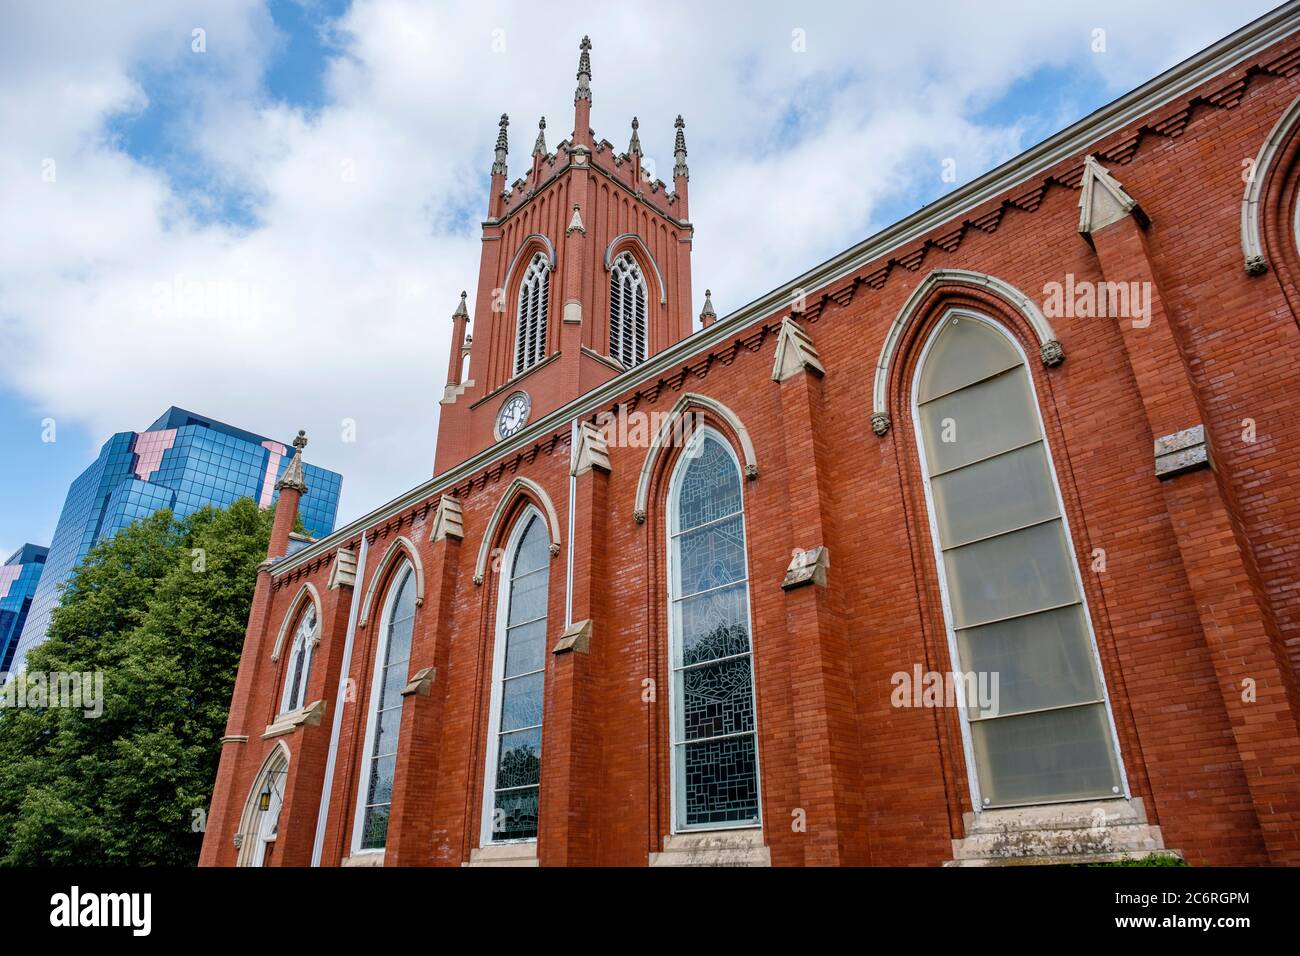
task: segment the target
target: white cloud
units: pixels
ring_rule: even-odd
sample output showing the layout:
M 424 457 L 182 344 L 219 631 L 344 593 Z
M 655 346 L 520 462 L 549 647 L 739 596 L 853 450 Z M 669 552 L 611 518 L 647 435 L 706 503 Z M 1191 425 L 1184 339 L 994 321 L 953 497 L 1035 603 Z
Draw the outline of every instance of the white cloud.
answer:
M 308 458 L 345 473 L 342 519 L 354 517 L 425 478 L 430 472 L 452 311 L 462 288 L 473 290 L 496 116 L 511 113 L 513 176 L 523 170 L 538 115 L 546 113 L 551 147 L 570 132 L 577 38 L 593 35 L 595 133 L 623 148 L 633 113 L 662 176 L 671 172 L 672 117 L 685 113 L 690 154 L 697 308 L 706 284 L 725 313 L 880 227 L 877 210 L 892 196 L 934 190 L 942 157 L 953 157 L 963 181 L 1025 147 L 1022 123 L 980 124 L 975 115 L 1044 65 L 1099 77 L 1117 93 L 1245 22 L 1251 12 L 1216 5 L 1096 3 L 1086 12 L 1014 4 L 809 7 L 792 15 L 777 3 L 726 8 L 684 3 L 548 11 L 525 4 L 432 5 L 411 0 L 358 0 L 335 28 L 322 109 L 307 112 L 268 100 L 258 81 L 278 42 L 268 11 L 256 0 L 10 5 L 0 37 L 0 361 L 6 383 L 54 415 L 84 423 L 101 435 L 144 424 L 172 403 L 282 438 L 305 426 L 313 438 Z M 164 75 L 187 103 L 168 130 L 217 188 L 251 197 L 256 219 L 251 228 L 211 219 L 191 195 L 177 195 L 169 172 L 135 161 L 105 132 L 112 116 L 147 112 L 146 77 Z M 203 300 L 168 295 L 188 282 L 207 283 Z M 206 29 L 207 55 L 189 50 L 194 27 Z M 1108 31 L 1105 54 L 1090 50 L 1094 27 Z M 357 443 L 341 442 L 342 420 L 356 420 Z M 806 53 L 791 49 L 794 30 L 805 30 Z M 55 160 L 56 182 L 41 180 L 46 158 Z

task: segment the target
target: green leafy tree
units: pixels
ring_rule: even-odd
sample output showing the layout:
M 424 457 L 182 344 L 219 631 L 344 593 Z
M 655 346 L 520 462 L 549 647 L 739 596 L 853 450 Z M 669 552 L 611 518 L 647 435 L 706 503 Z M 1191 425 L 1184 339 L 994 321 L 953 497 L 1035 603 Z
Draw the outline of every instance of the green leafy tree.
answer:
M 84 709 L 7 707 L 0 714 L 0 863 L 11 865 L 194 865 L 200 849 L 202 815 L 209 802 L 259 563 L 265 558 L 273 515 L 244 498 L 225 510 L 204 509 L 179 522 L 164 509 L 96 545 L 78 570 L 52 617 L 49 639 L 26 657 L 27 672 L 103 673 L 103 714 L 90 718 Z

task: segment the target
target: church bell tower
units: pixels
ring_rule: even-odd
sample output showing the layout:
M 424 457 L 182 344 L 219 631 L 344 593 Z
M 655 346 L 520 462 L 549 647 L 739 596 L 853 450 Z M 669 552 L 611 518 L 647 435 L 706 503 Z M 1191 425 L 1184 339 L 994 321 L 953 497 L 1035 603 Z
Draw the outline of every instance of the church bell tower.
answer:
M 673 186 L 656 179 L 643 156 L 638 119 L 632 118 L 629 146 L 621 153 L 607 140 L 597 141 L 591 128 L 591 41 L 581 39 L 572 133 L 551 151 L 546 144 L 546 118 L 540 120 L 527 171 L 507 187 L 508 116 L 500 116 L 472 324 L 465 292 L 452 317 L 453 331 L 448 376 L 441 408 L 435 475 L 517 432 L 532 422 L 689 335 L 692 330 L 690 255 L 693 230 L 688 214 L 688 173 L 683 119 L 675 120 Z

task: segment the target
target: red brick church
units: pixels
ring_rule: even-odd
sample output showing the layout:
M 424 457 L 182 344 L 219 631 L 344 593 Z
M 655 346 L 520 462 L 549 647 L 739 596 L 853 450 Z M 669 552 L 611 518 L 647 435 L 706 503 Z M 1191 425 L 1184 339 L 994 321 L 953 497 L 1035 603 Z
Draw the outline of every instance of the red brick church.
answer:
M 1300 67 L 1300 8 L 1284 6 L 1049 139 L 730 314 L 718 317 L 708 297 L 694 322 L 686 131 L 677 119 L 671 184 L 646 173 L 636 121 L 624 151 L 592 133 L 591 42 L 581 42 L 572 133 L 550 148 L 544 122 L 517 179 L 508 182 L 507 117 L 500 118 L 477 289 L 454 310 L 434 477 L 325 538 L 305 544 L 289 535 L 304 485 L 299 455 L 284 479 L 267 561 L 259 573 L 202 852 L 203 865 L 978 865 L 1180 855 L 1193 864 L 1300 864 Z

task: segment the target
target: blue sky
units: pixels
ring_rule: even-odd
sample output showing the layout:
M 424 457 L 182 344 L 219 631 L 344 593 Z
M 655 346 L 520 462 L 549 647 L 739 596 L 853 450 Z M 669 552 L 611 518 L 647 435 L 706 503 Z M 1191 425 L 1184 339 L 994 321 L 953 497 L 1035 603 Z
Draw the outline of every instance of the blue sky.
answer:
M 424 4 L 414 0 L 161 0 L 86 5 L 55 3 L 0 6 L 0 367 L 0 556 L 28 541 L 48 544 L 69 483 L 113 432 L 144 427 L 173 403 L 276 438 L 309 428 L 312 460 L 345 474 L 340 520 L 353 518 L 429 476 L 451 311 L 461 288 L 473 288 L 496 116 L 511 113 L 512 177 L 521 170 L 543 112 L 551 147 L 570 131 L 577 38 L 593 38 L 593 126 L 621 148 L 637 113 L 648 157 L 671 169 L 672 116 L 687 115 L 697 308 L 706 284 L 723 314 L 1021 151 L 1269 9 L 1269 3 L 1092 3 L 1084 10 L 1025 4 L 940 4 L 921 17 L 899 6 L 746 4 L 746 18 L 688 3 L 658 4 L 653 22 L 624 6 L 588 18 L 577 8 L 536 21 L 532 4 Z M 191 309 L 157 298 L 183 279 L 250 293 L 241 312 L 216 295 Z M 56 420 L 57 442 L 41 441 L 45 418 Z M 344 442 L 343 420 L 356 422 L 357 442 Z M 946 159 L 955 162 L 956 181 L 940 176 Z

